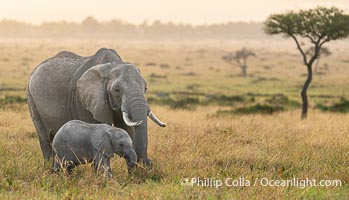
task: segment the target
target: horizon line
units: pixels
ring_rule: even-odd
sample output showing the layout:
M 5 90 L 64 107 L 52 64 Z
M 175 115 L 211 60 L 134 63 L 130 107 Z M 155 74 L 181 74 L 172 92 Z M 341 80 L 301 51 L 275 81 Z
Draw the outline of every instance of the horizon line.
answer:
M 23 20 L 7 18 L 0 18 L 0 23 L 4 22 L 5 21 L 10 21 L 18 23 L 21 23 L 34 26 L 41 26 L 46 23 L 63 23 L 80 24 L 85 20 L 91 17 L 99 23 L 104 23 L 114 21 L 119 21 L 125 24 L 131 24 L 136 26 L 140 26 L 144 23 L 148 23 L 146 24 L 151 25 L 158 21 L 162 24 L 168 24 L 170 23 L 176 25 L 189 25 L 194 27 L 203 26 L 219 25 L 224 24 L 235 23 L 256 24 L 262 24 L 263 22 L 264 21 L 248 20 L 250 21 L 243 20 L 215 22 L 207 23 L 201 23 L 195 24 L 197 23 L 183 22 L 180 21 L 178 22 L 167 20 L 162 20 L 158 19 L 154 20 L 144 20 L 140 23 L 131 22 L 127 20 L 115 18 L 112 18 L 108 20 L 100 20 L 90 15 L 79 21 L 75 20 L 68 20 L 64 19 L 60 20 L 42 21 L 40 23 L 30 22 Z

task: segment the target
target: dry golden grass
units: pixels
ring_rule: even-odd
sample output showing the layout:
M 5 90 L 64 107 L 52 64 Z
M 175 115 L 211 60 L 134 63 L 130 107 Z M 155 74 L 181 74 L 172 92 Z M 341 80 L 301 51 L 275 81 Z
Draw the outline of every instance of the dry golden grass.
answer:
M 3 110 L 0 122 L 2 139 L 0 146 L 2 152 L 1 161 L 1 196 L 12 197 L 18 199 L 29 197 L 36 198 L 50 198 L 54 199 L 66 197 L 81 198 L 120 198 L 128 197 L 136 199 L 141 198 L 149 199 L 180 198 L 255 198 L 259 199 L 272 198 L 346 198 L 348 194 L 349 170 L 348 160 L 349 152 L 349 115 L 312 113 L 306 121 L 299 122 L 299 111 L 286 112 L 268 116 L 257 115 L 249 116 L 238 116 L 218 118 L 207 116 L 218 108 L 213 107 L 208 109 L 199 108 L 194 112 L 179 110 L 173 110 L 163 107 L 156 107 L 152 108 L 168 122 L 168 127 L 163 129 L 151 124 L 149 129 L 150 133 L 149 154 L 154 160 L 154 170 L 147 172 L 136 172 L 128 178 L 126 165 L 122 159 L 116 158 L 112 160 L 114 179 L 108 179 L 95 176 L 90 166 L 81 166 L 75 169 L 72 177 L 61 175 L 51 174 L 48 168 L 44 168 L 38 142 L 27 109 L 23 106 L 18 106 L 15 113 L 12 108 Z M 181 186 L 180 180 L 187 177 L 211 177 L 224 180 L 229 177 L 236 178 L 243 177 L 250 180 L 265 177 L 272 179 L 310 178 L 319 180 L 326 179 L 339 179 L 343 182 L 343 187 L 309 187 L 304 189 L 295 187 L 284 188 L 256 186 L 246 187 L 224 187 L 217 189 L 213 188 Z
M 311 109 L 307 120 L 300 122 L 300 109 L 269 115 L 243 115 L 221 116 L 214 115 L 217 110 L 226 108 L 215 106 L 198 107 L 194 110 L 174 110 L 164 106 L 152 105 L 152 108 L 162 120 L 168 123 L 168 127 L 162 129 L 149 122 L 149 156 L 154 162 L 154 168 L 148 172 L 138 169 L 129 177 L 124 160 L 115 157 L 112 161 L 113 179 L 107 179 L 95 175 L 90 165 L 80 166 L 74 170 L 72 177 L 61 174 L 51 174 L 49 167 L 44 167 L 39 143 L 26 106 L 14 104 L 0 108 L 0 152 L 0 199 L 25 199 L 185 199 L 348 199 L 349 192 L 349 114 L 322 113 Z M 263 94 L 283 93 L 291 98 L 299 101 L 299 86 L 305 78 L 298 76 L 305 72 L 291 43 L 286 47 L 276 43 L 267 48 L 264 42 L 233 42 L 221 44 L 213 42 L 188 44 L 133 42 L 126 43 L 107 41 L 78 42 L 64 41 L 2 41 L 0 52 L 0 87 L 25 87 L 30 72 L 39 63 L 61 50 L 69 50 L 84 55 L 90 55 L 103 45 L 116 49 L 125 60 L 137 63 L 149 84 L 149 96 L 154 96 L 157 91 L 170 93 L 174 91 L 203 92 L 213 94 L 244 95 L 249 92 Z M 280 179 L 309 178 L 318 180 L 327 179 L 338 179 L 342 181 L 342 187 L 263 187 L 259 185 L 248 187 L 226 187 L 214 188 L 194 186 L 181 186 L 181 179 L 193 177 L 220 179 L 243 177 L 252 181 L 258 178 Z M 313 85 L 309 90 L 309 95 L 330 95 L 334 98 L 311 97 L 311 103 L 333 101 L 340 96 L 348 97 L 347 89 L 349 70 L 345 55 L 349 47 L 334 44 L 333 48 L 339 53 L 323 61 L 332 66 L 328 75 L 315 77 Z M 256 50 L 258 57 L 251 59 L 249 73 L 255 76 L 246 78 L 228 76 L 239 73 L 238 66 L 233 67 L 223 62 L 220 58 L 226 51 L 239 49 L 243 45 Z M 277 78 L 281 81 L 252 82 L 259 77 Z M 151 73 L 168 76 L 165 80 L 159 79 L 151 80 Z M 1 92 L 0 97 L 7 94 L 24 96 L 24 92 Z M 201 85 L 194 91 L 186 87 L 195 84 Z M 195 72 L 198 76 L 186 76 L 182 74 Z M 168 64 L 171 68 L 160 68 L 159 64 Z M 155 62 L 157 66 L 145 66 L 150 62 Z M 271 69 L 264 69 L 265 65 L 271 66 Z

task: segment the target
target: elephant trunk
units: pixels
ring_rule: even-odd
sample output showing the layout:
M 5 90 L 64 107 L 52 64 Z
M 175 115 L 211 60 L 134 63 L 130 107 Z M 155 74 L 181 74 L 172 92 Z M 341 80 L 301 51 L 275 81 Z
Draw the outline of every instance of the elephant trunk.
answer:
M 134 126 L 135 134 L 134 141 L 134 145 L 137 156 L 139 161 L 148 165 L 150 165 L 150 164 L 147 157 L 148 135 L 147 124 L 147 118 L 148 108 L 147 103 L 144 97 L 139 95 L 138 97 L 131 98 L 129 102 L 128 108 L 130 119 L 134 122 L 141 122 Z
M 148 162 L 147 154 L 148 140 L 147 125 L 147 121 L 145 118 L 145 120 L 142 124 L 135 127 L 135 137 L 134 142 L 136 153 L 140 162 Z
M 136 165 L 137 161 L 137 157 L 136 152 L 132 149 L 129 150 L 124 152 L 124 158 L 126 159 L 127 165 L 130 168 L 134 167 Z

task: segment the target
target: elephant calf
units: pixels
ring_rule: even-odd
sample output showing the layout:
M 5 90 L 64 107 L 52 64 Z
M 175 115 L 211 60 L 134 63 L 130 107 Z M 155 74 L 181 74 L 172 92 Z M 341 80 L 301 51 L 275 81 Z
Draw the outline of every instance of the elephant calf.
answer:
M 125 158 L 129 169 L 134 166 L 137 161 L 137 156 L 133 148 L 131 139 L 127 132 L 121 129 L 105 124 L 91 124 L 77 120 L 73 120 L 64 124 L 58 131 L 53 140 L 53 148 L 56 154 L 54 162 L 53 170 L 58 171 L 63 167 L 67 169 L 68 173 L 70 174 L 73 168 L 78 165 L 93 162 L 95 170 L 102 170 L 106 173 L 108 177 L 112 177 L 110 166 L 110 158 L 114 156 L 115 153 L 124 158 Z

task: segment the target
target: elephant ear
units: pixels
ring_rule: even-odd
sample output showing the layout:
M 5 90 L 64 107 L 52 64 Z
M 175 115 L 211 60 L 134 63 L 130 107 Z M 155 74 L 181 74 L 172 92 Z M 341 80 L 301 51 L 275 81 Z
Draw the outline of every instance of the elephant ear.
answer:
M 114 153 L 113 151 L 111 138 L 107 132 L 96 132 L 98 133 L 93 133 L 90 138 L 90 141 L 92 146 L 95 151 L 102 153 L 107 157 L 112 157 Z
M 118 129 L 120 128 L 111 127 L 111 128 L 107 130 L 107 134 L 108 134 L 111 141 L 111 143 L 113 147 L 117 147 L 115 146 L 118 145 L 118 141 L 122 138 L 122 134 Z
M 113 123 L 113 114 L 109 104 L 106 92 L 106 83 L 108 79 L 109 72 L 113 66 L 109 63 L 97 65 L 91 68 L 84 73 L 77 82 L 77 93 L 81 103 L 83 107 L 89 111 L 92 114 L 94 119 L 100 122 L 111 124 Z

